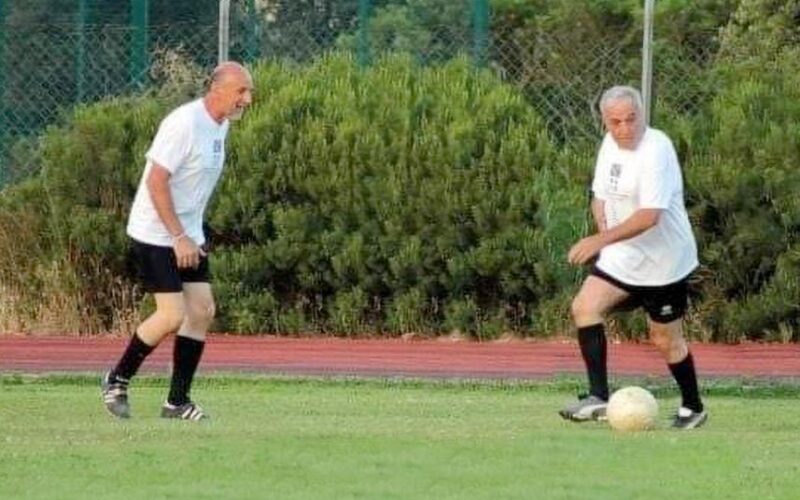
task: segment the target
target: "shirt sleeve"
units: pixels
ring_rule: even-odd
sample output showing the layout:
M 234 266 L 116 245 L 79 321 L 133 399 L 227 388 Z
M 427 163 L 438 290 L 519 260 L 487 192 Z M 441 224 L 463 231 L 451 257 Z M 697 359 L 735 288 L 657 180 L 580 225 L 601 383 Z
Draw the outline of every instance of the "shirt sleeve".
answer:
M 150 147 L 145 156 L 148 160 L 161 166 L 168 170 L 173 175 L 178 167 L 187 160 L 191 149 L 191 144 L 190 127 L 182 120 L 178 114 L 173 113 L 165 118 L 160 125 L 157 133 Z
M 604 183 L 603 181 L 604 175 L 602 171 L 602 167 L 606 162 L 606 158 L 608 155 L 608 135 L 607 133 L 603 140 L 597 156 L 591 188 L 594 197 L 601 200 L 606 200 L 607 196 L 603 187 Z
M 668 141 L 664 143 L 654 145 L 645 155 L 642 175 L 640 186 L 639 207 L 646 209 L 667 209 L 677 187 L 676 182 L 677 156 L 671 143 Z

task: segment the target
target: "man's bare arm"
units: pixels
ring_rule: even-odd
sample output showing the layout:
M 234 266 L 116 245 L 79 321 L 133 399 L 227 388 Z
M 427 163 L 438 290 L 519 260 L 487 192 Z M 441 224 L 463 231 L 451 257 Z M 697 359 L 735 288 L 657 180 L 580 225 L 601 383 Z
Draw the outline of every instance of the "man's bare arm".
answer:
M 661 209 L 639 209 L 621 224 L 612 228 L 582 239 L 571 248 L 568 254 L 568 261 L 573 264 L 584 264 L 600 252 L 604 247 L 616 242 L 632 238 L 655 226 L 658 222 L 662 211 Z
M 605 202 L 601 199 L 594 197 L 591 202 L 591 209 L 592 213 L 595 223 L 597 232 L 601 232 L 606 230 L 606 222 L 604 208 Z
M 184 229 L 179 219 L 176 215 L 169 185 L 169 181 L 171 176 L 170 172 L 162 166 L 154 163 L 149 172 L 146 180 L 146 184 L 153 204 L 161 220 L 164 224 L 168 231 L 174 238 L 184 233 Z
M 175 211 L 169 184 L 171 174 L 167 169 L 160 165 L 153 163 L 146 180 L 146 185 L 157 213 L 167 229 L 173 238 L 173 247 L 176 257 L 178 268 L 198 267 L 202 252 L 194 241 L 186 235 L 185 231 Z

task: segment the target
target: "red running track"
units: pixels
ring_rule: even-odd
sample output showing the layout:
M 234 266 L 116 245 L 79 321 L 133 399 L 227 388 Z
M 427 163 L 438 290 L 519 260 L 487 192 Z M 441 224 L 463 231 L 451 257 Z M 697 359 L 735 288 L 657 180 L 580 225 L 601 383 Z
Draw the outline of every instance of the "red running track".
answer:
M 583 366 L 576 343 L 561 341 L 528 342 L 524 341 L 480 343 L 427 340 L 354 340 L 327 338 L 285 338 L 269 336 L 254 337 L 213 335 L 209 340 L 201 367 L 202 372 L 242 372 L 299 375 L 333 375 L 488 378 L 539 378 L 562 374 L 583 373 Z M 101 372 L 114 363 L 127 343 L 126 339 L 110 337 L 66 337 L 0 336 L 0 372 L 44 373 L 49 372 Z M 800 345 L 754 344 L 730 345 L 692 344 L 692 349 L 700 376 L 729 377 L 765 377 L 788 378 L 800 376 Z M 669 376 L 666 365 L 650 344 L 609 344 L 609 367 L 612 375 L 653 376 Z M 142 372 L 159 373 L 169 369 L 172 341 L 165 341 L 145 362 Z

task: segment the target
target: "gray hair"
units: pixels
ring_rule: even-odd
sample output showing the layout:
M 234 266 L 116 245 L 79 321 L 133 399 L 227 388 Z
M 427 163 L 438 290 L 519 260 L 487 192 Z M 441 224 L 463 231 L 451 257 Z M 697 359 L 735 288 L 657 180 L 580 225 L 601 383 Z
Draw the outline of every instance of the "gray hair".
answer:
M 632 104 L 636 110 L 637 114 L 641 115 L 643 108 L 643 100 L 640 92 L 636 89 L 630 86 L 614 86 L 603 92 L 600 101 L 600 111 L 602 112 L 611 101 L 626 100 Z
M 249 74 L 248 70 L 238 62 L 232 61 L 227 61 L 221 63 L 214 68 L 209 79 L 209 85 L 212 86 L 222 83 L 228 78 L 235 74 L 242 73 Z

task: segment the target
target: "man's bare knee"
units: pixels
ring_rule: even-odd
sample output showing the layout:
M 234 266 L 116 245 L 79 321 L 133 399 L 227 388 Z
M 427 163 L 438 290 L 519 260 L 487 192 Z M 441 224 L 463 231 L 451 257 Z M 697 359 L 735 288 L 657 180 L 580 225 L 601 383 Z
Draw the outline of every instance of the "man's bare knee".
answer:
M 184 319 L 186 312 L 186 306 L 181 294 L 177 293 L 155 294 L 156 310 L 148 320 L 152 320 L 171 332 L 177 330 Z
M 137 330 L 139 337 L 149 345 L 154 346 L 161 342 L 164 337 L 177 331 L 181 326 L 184 320 L 184 307 L 181 301 L 169 300 L 157 301 L 157 308 L 155 312 L 140 324 Z
M 580 296 L 578 296 L 572 301 L 571 310 L 573 320 L 578 327 L 596 324 L 603 321 L 603 312 L 589 301 L 586 300 Z
M 187 318 L 190 323 L 198 325 L 210 325 L 215 316 L 215 304 L 213 300 L 203 300 L 201 301 L 197 301 L 190 304 L 187 311 Z
M 681 319 L 674 322 L 666 324 L 657 323 L 651 321 L 649 327 L 649 336 L 651 341 L 654 345 L 662 354 L 668 363 L 675 363 L 681 361 L 688 353 L 688 346 L 683 335 Z
M 654 328 L 651 328 L 649 336 L 651 342 L 660 352 L 664 354 L 668 354 L 671 348 L 672 342 L 671 337 L 669 334 Z
M 185 317 L 185 312 L 183 308 L 170 307 L 170 308 L 157 310 L 154 314 L 155 319 L 157 319 L 158 323 L 162 326 L 165 331 L 172 332 L 177 331 L 180 327 Z
M 578 318 L 582 317 L 585 313 L 586 309 L 580 297 L 575 297 L 571 303 L 571 313 L 573 320 L 577 321 Z

